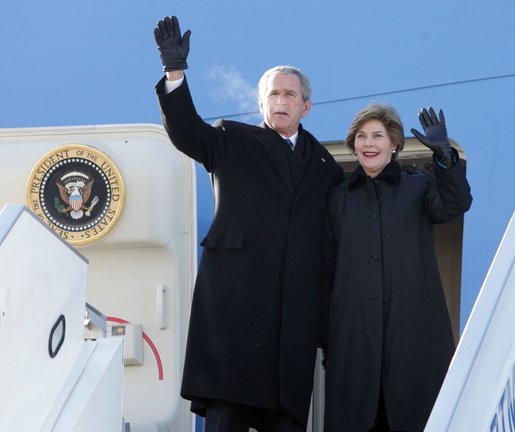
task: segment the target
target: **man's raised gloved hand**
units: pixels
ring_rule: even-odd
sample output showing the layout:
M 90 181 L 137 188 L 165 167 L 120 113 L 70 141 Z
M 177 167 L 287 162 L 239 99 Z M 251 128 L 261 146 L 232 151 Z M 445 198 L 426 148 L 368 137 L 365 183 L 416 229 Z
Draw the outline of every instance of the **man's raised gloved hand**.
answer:
M 154 31 L 154 35 L 163 65 L 164 72 L 179 70 L 183 70 L 189 68 L 186 62 L 190 47 L 189 46 L 191 31 L 187 30 L 182 37 L 177 17 L 173 16 L 171 17 L 166 17 L 158 22 Z

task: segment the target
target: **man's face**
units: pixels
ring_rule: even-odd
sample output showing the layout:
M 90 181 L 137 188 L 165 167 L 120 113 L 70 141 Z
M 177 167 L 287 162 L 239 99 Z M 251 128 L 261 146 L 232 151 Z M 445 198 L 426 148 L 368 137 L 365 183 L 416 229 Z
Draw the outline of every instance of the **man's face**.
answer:
M 260 110 L 264 117 L 265 123 L 270 127 L 282 135 L 288 137 L 297 132 L 300 121 L 309 111 L 311 106 L 311 101 L 304 101 L 302 95 L 302 89 L 300 80 L 297 75 L 289 74 L 276 74 L 271 76 L 268 82 L 266 93 L 259 101 Z

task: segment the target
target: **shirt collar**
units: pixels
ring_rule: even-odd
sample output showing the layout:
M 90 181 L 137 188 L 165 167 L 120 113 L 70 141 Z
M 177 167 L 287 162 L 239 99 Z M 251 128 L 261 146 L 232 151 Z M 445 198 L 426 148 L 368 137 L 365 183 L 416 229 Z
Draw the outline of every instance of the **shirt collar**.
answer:
M 297 131 L 295 134 L 289 137 L 284 136 L 280 134 L 283 139 L 290 139 L 293 144 L 294 147 L 296 144 L 299 132 Z

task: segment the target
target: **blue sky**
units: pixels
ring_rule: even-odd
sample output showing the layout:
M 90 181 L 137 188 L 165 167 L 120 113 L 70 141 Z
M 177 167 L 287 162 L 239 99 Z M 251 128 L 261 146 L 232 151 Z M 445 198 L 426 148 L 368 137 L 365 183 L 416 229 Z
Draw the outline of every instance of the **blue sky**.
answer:
M 422 106 L 432 105 L 445 111 L 450 136 L 464 147 L 468 160 L 468 172 L 474 197 L 473 207 L 466 216 L 464 236 L 462 322 L 467 317 L 507 224 L 515 208 L 512 171 L 515 130 L 515 28 L 515 3 L 511 0 L 482 2 L 435 0 L 429 2 L 401 0 L 367 2 L 268 0 L 253 2 L 216 1 L 92 0 L 85 2 L 57 0 L 17 0 L 0 3 L 0 128 L 129 123 L 161 123 L 153 87 L 163 72 L 153 38 L 154 23 L 165 15 L 178 15 L 183 30 L 192 29 L 191 49 L 187 74 L 199 114 L 210 121 L 220 117 L 256 111 L 255 92 L 258 79 L 265 69 L 278 64 L 292 64 L 299 67 L 312 79 L 314 107 L 303 125 L 321 140 L 342 139 L 355 112 L 372 100 L 390 103 L 398 108 L 408 135 L 411 127 L 418 127 L 417 113 Z M 232 118 L 255 123 L 261 121 L 258 115 L 248 115 Z M 210 210 L 208 200 L 198 204 L 201 211 Z M 199 173 L 199 183 L 204 186 L 208 180 Z

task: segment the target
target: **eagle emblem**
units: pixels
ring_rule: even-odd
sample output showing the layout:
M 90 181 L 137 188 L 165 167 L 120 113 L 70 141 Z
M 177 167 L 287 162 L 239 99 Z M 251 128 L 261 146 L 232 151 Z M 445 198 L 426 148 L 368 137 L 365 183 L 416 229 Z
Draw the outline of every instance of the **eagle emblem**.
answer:
M 55 205 L 56 209 L 61 213 L 69 214 L 75 220 L 81 219 L 85 215 L 90 216 L 92 210 L 99 200 L 96 195 L 88 206 L 88 201 L 90 200 L 94 179 L 90 179 L 88 175 L 82 172 L 74 171 L 66 174 L 56 181 L 56 185 L 59 191 L 60 196 L 65 205 L 56 197 Z
M 75 246 L 86 246 L 101 240 L 115 227 L 121 217 L 125 201 L 125 188 L 121 174 L 111 158 L 100 150 L 94 147 L 80 144 L 70 144 L 56 147 L 41 157 L 32 170 L 27 185 L 27 203 L 31 210 L 57 234 L 64 240 Z

